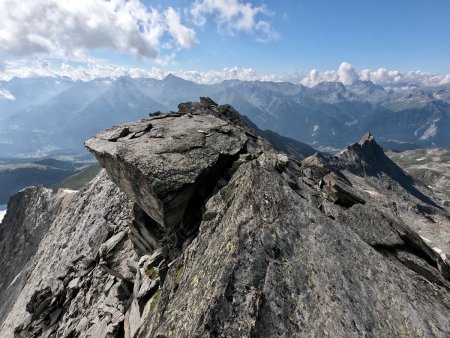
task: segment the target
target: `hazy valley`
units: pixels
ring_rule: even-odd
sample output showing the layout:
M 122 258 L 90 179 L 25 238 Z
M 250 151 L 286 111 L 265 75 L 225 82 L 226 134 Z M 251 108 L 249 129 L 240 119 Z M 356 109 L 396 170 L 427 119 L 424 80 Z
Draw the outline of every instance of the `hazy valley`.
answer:
M 0 157 L 46 157 L 83 154 L 82 141 L 108 126 L 148 116 L 151 112 L 176 110 L 177 103 L 196 100 L 201 96 L 209 96 L 219 103 L 230 104 L 245 115 L 262 130 L 268 129 L 308 144 L 320 150 L 336 151 L 357 139 L 369 129 L 386 149 L 404 150 L 425 147 L 450 147 L 450 135 L 447 130 L 450 123 L 450 86 L 423 88 L 413 83 L 405 87 L 384 88 L 369 81 L 359 81 L 350 86 L 335 82 L 323 82 L 311 88 L 291 83 L 230 80 L 211 85 L 201 85 L 170 75 L 162 80 L 147 78 L 101 78 L 85 82 L 72 80 L 68 78 L 14 78 L 9 81 L 0 81 L 0 88 L 10 94 L 8 98 L 0 96 Z

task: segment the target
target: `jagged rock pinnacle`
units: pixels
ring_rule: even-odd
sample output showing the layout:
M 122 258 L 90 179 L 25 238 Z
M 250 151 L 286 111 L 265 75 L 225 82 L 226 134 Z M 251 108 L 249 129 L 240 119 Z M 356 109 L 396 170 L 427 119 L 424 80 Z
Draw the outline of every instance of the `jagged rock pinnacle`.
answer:
M 370 132 L 366 132 L 366 133 L 359 142 L 360 145 L 363 145 L 364 143 L 374 141 L 374 137 L 373 136 Z

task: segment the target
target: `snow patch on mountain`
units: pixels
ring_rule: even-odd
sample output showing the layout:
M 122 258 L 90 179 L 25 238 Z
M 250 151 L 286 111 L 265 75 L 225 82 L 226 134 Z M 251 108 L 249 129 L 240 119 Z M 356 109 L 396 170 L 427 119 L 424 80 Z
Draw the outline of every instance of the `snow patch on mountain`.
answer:
M 427 140 L 436 136 L 437 132 L 437 127 L 435 123 L 432 123 L 427 129 L 424 133 L 420 138 L 422 140 Z
M 312 132 L 312 136 L 316 135 L 320 128 L 320 126 L 316 124 L 317 125 L 314 125 Z
M 6 210 L 2 211 L 0 211 L 0 223 L 1 223 L 3 219 L 6 214 Z

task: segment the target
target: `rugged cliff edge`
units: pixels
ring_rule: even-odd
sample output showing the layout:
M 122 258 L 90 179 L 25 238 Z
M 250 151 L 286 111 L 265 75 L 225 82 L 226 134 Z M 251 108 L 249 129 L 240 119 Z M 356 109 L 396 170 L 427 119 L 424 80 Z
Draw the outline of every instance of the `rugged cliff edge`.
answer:
M 10 202 L 7 215 L 0 228 L 2 257 L 2 304 L 1 337 L 249 337 L 283 337 L 328 336 L 332 337 L 423 336 L 450 336 L 450 272 L 447 256 L 450 252 L 447 241 L 441 239 L 450 233 L 449 210 L 437 203 L 431 192 L 416 184 L 386 156 L 370 134 L 335 157 L 325 158 L 317 154 L 302 160 L 277 151 L 229 106 L 220 106 L 203 97 L 200 102 L 180 104 L 178 113 L 156 113 L 146 119 L 108 129 L 87 141 L 86 145 L 106 170 L 82 190 L 76 192 L 28 190 L 18 197 L 19 203 Z M 23 250 L 27 238 L 21 240 L 15 254 L 8 250 L 9 241 L 19 237 L 17 230 L 31 235 L 31 251 Z M 31 217 L 17 217 L 25 207 L 31 215 L 45 215 L 41 233 L 30 230 L 38 223 Z

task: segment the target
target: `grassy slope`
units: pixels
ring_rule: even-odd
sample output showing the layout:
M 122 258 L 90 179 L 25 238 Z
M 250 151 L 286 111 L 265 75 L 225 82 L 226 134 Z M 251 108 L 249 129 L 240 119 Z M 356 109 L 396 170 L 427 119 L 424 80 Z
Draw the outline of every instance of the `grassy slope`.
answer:
M 79 172 L 65 179 L 58 183 L 55 187 L 69 189 L 74 190 L 78 190 L 80 189 L 97 175 L 101 171 L 101 167 L 97 162 L 83 169 Z

